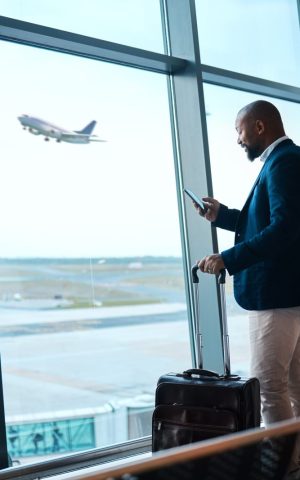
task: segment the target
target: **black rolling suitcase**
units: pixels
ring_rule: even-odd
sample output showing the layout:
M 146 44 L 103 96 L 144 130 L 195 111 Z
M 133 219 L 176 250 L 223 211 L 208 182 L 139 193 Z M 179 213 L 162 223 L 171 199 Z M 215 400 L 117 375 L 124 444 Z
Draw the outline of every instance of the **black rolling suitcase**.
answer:
M 179 373 L 171 373 L 161 376 L 158 381 L 155 398 L 155 408 L 152 420 L 152 448 L 154 452 L 250 428 L 258 427 L 260 423 L 260 391 L 258 378 L 242 378 L 236 375 L 231 375 L 230 370 L 229 342 L 228 335 L 224 286 L 225 282 L 225 270 L 221 272 L 219 277 L 222 311 L 222 329 L 224 364 L 224 374 L 220 375 L 214 372 L 203 370 L 201 333 L 199 323 L 198 288 L 199 280 L 197 272 L 199 267 L 195 265 L 192 269 L 192 274 L 195 291 L 195 299 L 197 300 L 195 329 L 196 335 L 198 363 L 198 369 L 192 369 Z

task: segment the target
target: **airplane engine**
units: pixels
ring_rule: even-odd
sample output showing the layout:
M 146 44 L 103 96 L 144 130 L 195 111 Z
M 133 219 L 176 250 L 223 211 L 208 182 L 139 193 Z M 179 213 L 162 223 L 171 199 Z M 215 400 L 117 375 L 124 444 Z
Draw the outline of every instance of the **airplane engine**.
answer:
M 40 132 L 36 130 L 35 130 L 32 128 L 27 129 L 29 130 L 29 132 L 35 135 L 40 135 Z
M 54 134 L 53 136 L 56 138 L 56 142 L 60 143 L 62 138 L 62 137 L 61 133 L 57 131 L 52 131 L 54 132 L 50 132 Z

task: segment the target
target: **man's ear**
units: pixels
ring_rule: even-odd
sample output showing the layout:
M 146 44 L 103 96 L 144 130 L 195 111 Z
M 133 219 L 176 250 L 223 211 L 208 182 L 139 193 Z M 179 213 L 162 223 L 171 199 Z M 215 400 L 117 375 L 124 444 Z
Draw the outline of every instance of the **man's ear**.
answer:
M 259 135 L 263 134 L 265 130 L 264 124 L 263 121 L 259 120 L 256 120 L 256 128 Z

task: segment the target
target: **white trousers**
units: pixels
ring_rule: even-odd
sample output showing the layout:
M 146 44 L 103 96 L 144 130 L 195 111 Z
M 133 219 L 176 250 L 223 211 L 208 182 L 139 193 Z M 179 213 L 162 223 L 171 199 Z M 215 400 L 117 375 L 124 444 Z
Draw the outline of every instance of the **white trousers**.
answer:
M 251 366 L 251 376 L 256 376 L 260 380 L 261 395 L 262 415 L 265 426 L 278 421 L 300 416 L 300 306 L 286 309 L 277 309 L 249 312 L 249 323 Z

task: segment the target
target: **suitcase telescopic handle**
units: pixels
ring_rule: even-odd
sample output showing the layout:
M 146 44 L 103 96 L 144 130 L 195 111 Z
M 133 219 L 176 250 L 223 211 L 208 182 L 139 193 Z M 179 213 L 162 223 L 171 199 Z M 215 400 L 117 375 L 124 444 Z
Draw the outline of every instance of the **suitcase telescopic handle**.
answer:
M 199 278 L 197 273 L 199 268 L 197 263 L 191 268 L 192 279 L 194 290 L 194 298 L 195 304 L 194 317 L 193 322 L 194 320 L 194 335 L 196 354 L 196 363 L 199 369 L 203 368 L 202 337 L 200 325 L 199 308 Z
M 225 284 L 226 278 L 226 271 L 225 269 L 221 269 L 218 276 L 218 282 L 221 286 L 221 284 Z
M 199 269 L 197 262 L 196 264 L 192 266 L 192 277 L 193 283 L 199 283 L 198 271 Z M 221 285 L 225 283 L 226 279 L 226 272 L 225 268 L 222 268 L 222 270 L 220 270 L 218 277 L 218 283 Z
M 232 378 L 236 376 L 231 375 L 230 361 L 229 344 L 229 339 L 227 321 L 226 302 L 225 291 L 226 271 L 225 269 L 221 269 L 218 276 L 218 283 L 220 286 L 221 312 L 222 332 L 223 353 L 224 369 L 224 376 Z M 198 271 L 199 269 L 198 264 L 193 265 L 191 270 L 192 276 L 192 281 L 195 286 L 197 290 L 196 299 L 197 304 L 196 307 L 196 314 L 199 315 L 199 309 L 198 286 L 199 282 Z M 203 366 L 202 341 L 202 336 L 199 330 L 199 324 L 196 332 L 197 341 L 198 359 L 198 365 L 201 370 Z M 199 323 L 199 318 L 197 323 Z
M 198 264 L 194 264 L 196 265 L 193 265 L 191 270 L 192 272 L 192 279 L 193 283 L 199 283 L 199 279 L 198 274 L 199 267 Z M 225 269 L 221 269 L 218 276 L 218 283 L 221 284 L 225 284 L 226 276 L 226 271 Z
M 198 264 L 194 264 L 196 265 L 193 265 L 191 270 L 192 274 L 192 279 L 193 283 L 199 283 L 198 270 L 199 269 Z

